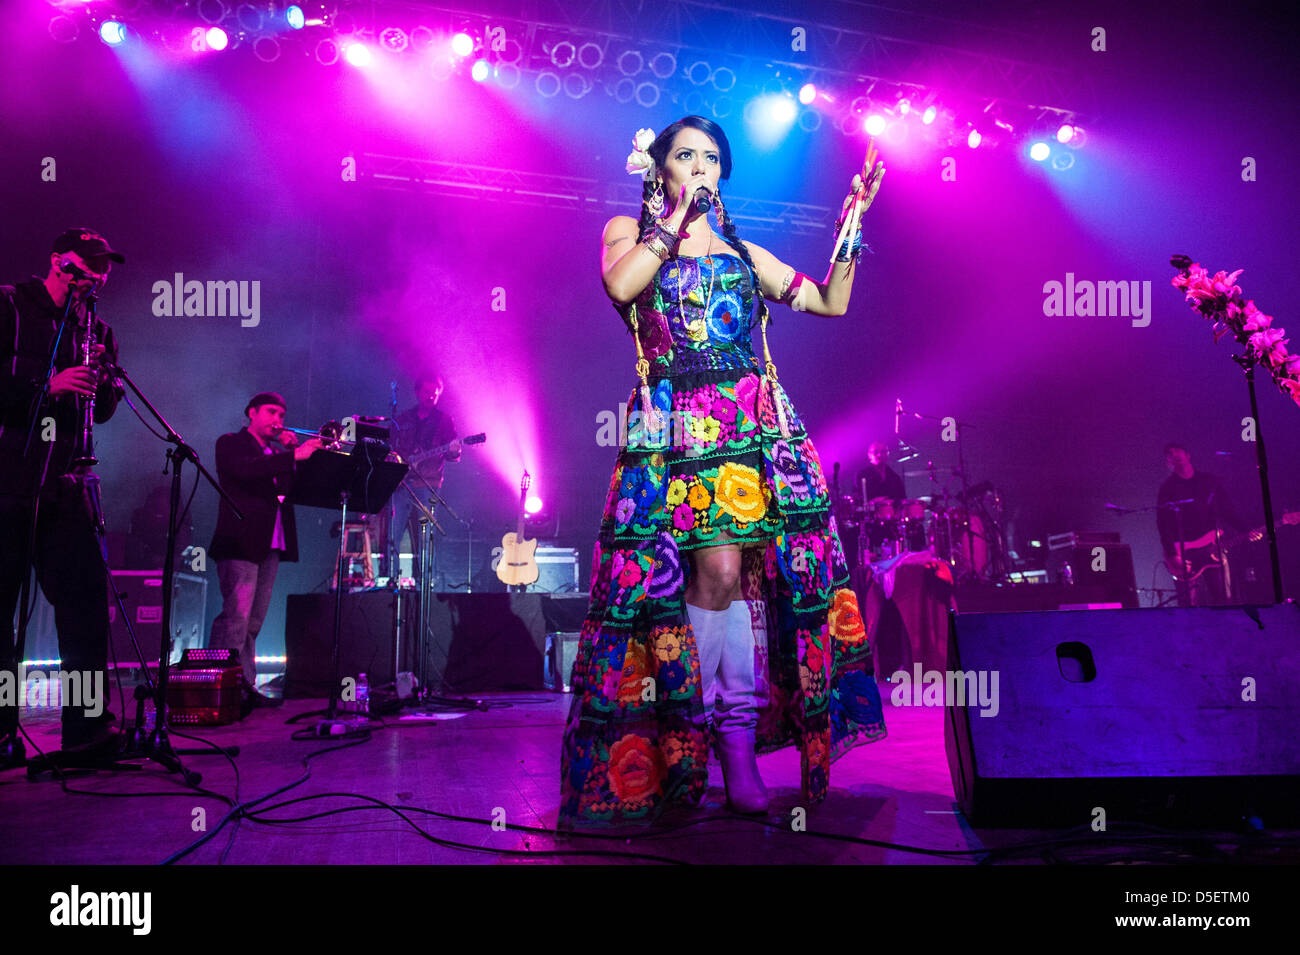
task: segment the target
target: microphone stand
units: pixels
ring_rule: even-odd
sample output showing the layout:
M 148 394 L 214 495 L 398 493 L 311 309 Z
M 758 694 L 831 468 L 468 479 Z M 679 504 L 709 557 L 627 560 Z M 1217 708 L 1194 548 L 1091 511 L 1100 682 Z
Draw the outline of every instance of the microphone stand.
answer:
M 197 786 L 201 781 L 201 774 L 185 768 L 179 759 L 180 755 L 238 755 L 238 747 L 177 750 L 171 745 L 168 724 L 167 690 L 169 677 L 175 550 L 181 490 L 181 469 L 186 460 L 192 461 L 199 473 L 230 506 L 238 518 L 244 518 L 235 503 L 201 462 L 196 452 L 167 421 L 121 366 L 112 364 L 109 369 L 114 378 L 126 383 L 166 433 L 165 441 L 173 446 L 165 453 L 171 467 L 168 528 L 163 569 L 162 594 L 162 623 L 160 635 L 159 672 L 156 682 L 150 677 L 143 653 L 136 642 L 136 652 L 140 656 L 145 683 L 136 688 L 137 723 L 134 735 L 126 748 L 116 759 L 146 758 L 157 762 L 170 772 L 180 773 L 187 786 Z M 145 699 L 154 698 L 156 719 L 152 731 L 146 733 L 142 720 Z
M 1232 358 L 1244 371 L 1249 396 L 1252 419 L 1255 423 L 1255 438 L 1257 466 L 1260 481 L 1272 577 L 1274 603 L 1279 604 L 1284 601 L 1275 521 L 1268 475 L 1268 464 L 1260 425 L 1254 375 L 1255 359 L 1248 351 Z

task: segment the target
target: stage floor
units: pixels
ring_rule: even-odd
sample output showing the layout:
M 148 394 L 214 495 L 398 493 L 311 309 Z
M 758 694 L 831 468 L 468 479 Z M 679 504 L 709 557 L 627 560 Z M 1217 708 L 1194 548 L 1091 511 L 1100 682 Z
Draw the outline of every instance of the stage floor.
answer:
M 720 768 L 712 763 L 707 803 L 699 810 L 676 810 L 653 829 L 619 833 L 618 837 L 557 839 L 553 833 L 520 831 L 501 824 L 549 830 L 556 821 L 560 742 L 569 695 L 499 693 L 480 696 L 489 709 L 422 721 L 388 719 L 364 742 L 310 759 L 310 778 L 259 808 L 307 796 L 337 794 L 287 806 L 225 828 L 181 861 L 195 864 L 280 864 L 488 864 L 524 861 L 559 863 L 651 861 L 646 856 L 700 863 L 974 864 L 985 850 L 1062 835 L 1034 830 L 972 830 L 955 810 L 943 743 L 941 708 L 890 706 L 888 684 L 881 684 L 890 736 L 851 752 L 833 766 L 828 800 L 807 812 L 807 832 L 791 826 L 800 800 L 798 755 L 790 748 L 758 759 L 774 805 L 765 821 L 733 816 L 725 810 Z M 191 791 L 153 764 L 141 773 L 99 773 L 70 778 L 68 794 L 51 775 L 30 782 L 23 769 L 0 772 L 0 864 L 148 865 L 161 862 L 204 835 L 192 827 L 205 810 L 207 831 L 214 830 L 229 808 L 218 798 Z M 238 796 L 245 801 L 263 796 L 304 776 L 304 757 L 337 744 L 325 739 L 294 741 L 289 736 L 312 721 L 287 726 L 286 719 L 321 706 L 318 701 L 292 700 L 281 708 L 260 710 L 232 726 L 198 728 L 195 734 L 220 745 L 238 745 Z M 219 755 L 185 756 L 186 766 L 203 774 L 201 788 L 234 798 L 237 779 L 229 761 Z M 57 709 L 24 710 L 24 725 L 43 749 L 58 746 Z M 1035 850 L 998 859 L 1013 863 L 1042 863 L 1046 855 Z M 278 820 L 361 806 L 370 807 L 309 820 L 271 824 Z M 407 821 L 357 796 L 405 807 Z M 82 794 L 168 793 L 157 797 L 105 798 Z M 947 854 L 931 854 L 850 840 L 870 840 Z M 414 830 L 414 824 L 434 838 L 463 846 L 439 845 Z M 470 817 L 490 823 L 454 821 L 445 815 Z M 1299 861 L 1299 850 L 1284 860 L 1272 855 L 1267 861 Z

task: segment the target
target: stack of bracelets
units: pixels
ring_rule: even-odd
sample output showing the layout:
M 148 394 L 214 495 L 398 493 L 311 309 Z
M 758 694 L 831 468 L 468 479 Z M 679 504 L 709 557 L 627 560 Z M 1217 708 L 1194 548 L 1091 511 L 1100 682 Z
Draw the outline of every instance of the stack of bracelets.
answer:
M 646 246 L 662 261 L 666 261 L 674 252 L 680 241 L 680 235 L 666 226 L 662 220 L 656 220 L 654 227 L 643 241 Z

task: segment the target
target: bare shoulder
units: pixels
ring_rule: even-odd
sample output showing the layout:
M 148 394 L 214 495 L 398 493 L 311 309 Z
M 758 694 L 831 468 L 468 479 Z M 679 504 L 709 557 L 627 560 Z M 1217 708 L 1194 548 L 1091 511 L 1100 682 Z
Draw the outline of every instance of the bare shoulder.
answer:
M 607 247 L 611 247 L 626 239 L 635 240 L 639 230 L 638 220 L 629 216 L 619 215 L 613 217 L 607 222 L 602 235 L 602 242 Z
M 749 252 L 756 269 L 762 274 L 783 271 L 786 266 L 773 254 L 758 244 L 742 239 L 741 241 Z

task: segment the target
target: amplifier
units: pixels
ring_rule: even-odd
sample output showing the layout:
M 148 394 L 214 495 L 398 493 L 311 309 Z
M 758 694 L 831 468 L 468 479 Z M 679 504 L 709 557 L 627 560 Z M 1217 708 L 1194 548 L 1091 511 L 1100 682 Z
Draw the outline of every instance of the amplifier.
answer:
M 150 665 L 157 665 L 162 619 L 162 570 L 113 570 L 112 578 L 123 599 L 146 659 Z M 191 574 L 175 573 L 173 579 L 172 631 L 169 643 L 172 660 L 178 660 L 184 650 L 206 645 L 204 626 L 207 582 L 204 577 Z M 109 596 L 109 619 L 111 632 L 110 663 L 122 667 L 138 667 L 139 663 L 111 590 Z
M 1059 534 L 1049 535 L 1047 542 L 1048 549 L 1052 551 L 1089 545 L 1103 545 L 1118 544 L 1122 541 L 1119 532 L 1065 532 Z
M 1047 568 L 1052 582 L 1068 586 L 1085 586 L 1098 588 L 1105 593 L 1105 602 L 1119 605 L 1125 608 L 1139 607 L 1132 554 L 1129 545 L 1096 541 L 1083 541 L 1080 534 L 1081 541 L 1072 546 L 1054 550 L 1048 555 Z

